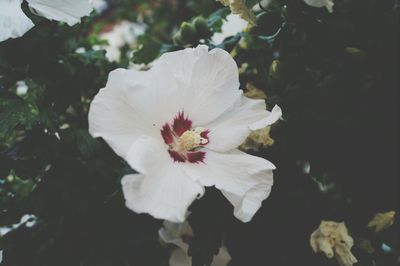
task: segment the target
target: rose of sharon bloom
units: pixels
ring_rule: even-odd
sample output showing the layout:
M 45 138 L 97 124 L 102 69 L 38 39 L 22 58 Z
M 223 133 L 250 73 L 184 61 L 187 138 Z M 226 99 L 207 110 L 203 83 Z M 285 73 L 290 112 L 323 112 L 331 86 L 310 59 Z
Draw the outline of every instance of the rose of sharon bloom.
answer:
M 53 20 L 64 22 L 71 26 L 79 23 L 81 17 L 89 15 L 92 11 L 92 7 L 89 2 L 89 0 L 26 0 L 30 9 L 34 14 Z M 25 15 L 21 8 L 22 0 L 0 0 L 0 42 L 12 38 L 16 38 L 22 36 L 34 26 L 33 22 Z
M 304 0 L 304 2 L 310 6 L 319 8 L 324 7 L 328 9 L 328 11 L 332 13 L 333 12 L 333 8 L 334 4 L 333 0 Z
M 331 221 L 322 221 L 318 229 L 313 232 L 310 238 L 310 243 L 312 248 L 314 252 L 323 252 L 329 258 L 335 257 L 338 262 L 341 266 L 351 266 L 355 263 L 357 263 L 357 260 L 352 253 L 351 249 L 354 244 L 353 238 L 349 235 L 346 227 L 344 223 L 339 223 Z
M 89 132 L 95 137 L 102 137 L 118 155 L 125 159 L 138 174 L 123 176 L 122 185 L 127 207 L 138 213 L 148 213 L 157 218 L 183 223 L 188 206 L 197 198 L 203 195 L 205 186 L 216 186 L 234 206 L 234 213 L 237 218 L 245 222 L 249 221 L 260 207 L 263 200 L 268 197 L 273 181 L 272 170 L 276 167 L 267 160 L 241 152 L 237 148 L 252 131 L 272 124 L 281 117 L 281 109 L 276 105 L 271 112 L 267 111 L 264 100 L 247 99 L 239 88 L 238 69 L 236 63 L 226 51 L 217 48 L 209 51 L 207 46 L 201 45 L 196 48 L 191 48 L 163 54 L 148 71 L 118 69 L 111 72 L 105 88 L 100 90 L 91 104 L 89 115 Z
M 159 235 L 162 241 L 169 244 L 173 244 L 179 247 L 172 251 L 171 256 L 169 262 L 169 266 L 191 266 L 192 264 L 191 258 L 187 254 L 189 248 L 188 241 L 193 235 L 192 230 L 188 222 L 180 223 L 172 223 L 164 220 L 164 225 L 159 231 Z M 217 255 L 214 256 L 212 264 L 209 266 L 226 266 L 232 258 L 224 245 L 219 250 Z

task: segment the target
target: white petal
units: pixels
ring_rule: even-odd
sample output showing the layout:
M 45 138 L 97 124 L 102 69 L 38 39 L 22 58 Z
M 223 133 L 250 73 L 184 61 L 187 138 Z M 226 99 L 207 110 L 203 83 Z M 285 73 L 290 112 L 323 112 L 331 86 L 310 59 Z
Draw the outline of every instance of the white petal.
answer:
M 235 217 L 244 222 L 249 222 L 253 217 L 258 210 L 262 205 L 262 201 L 266 199 L 270 194 L 273 182 L 273 175 L 272 171 L 267 171 L 264 173 L 265 177 L 265 182 L 261 182 L 249 190 L 243 195 L 239 195 L 222 190 L 223 195 L 229 200 L 234 207 L 234 213 Z
M 214 186 L 225 193 L 224 194 L 231 202 L 235 208 L 235 216 L 244 222 L 250 221 L 253 216 L 260 207 L 263 200 L 268 197 L 273 183 L 273 179 L 272 170 L 276 168 L 272 163 L 260 157 L 252 156 L 237 150 L 235 150 L 225 153 L 219 153 L 207 150 L 204 164 L 186 164 L 183 166 L 185 171 L 193 180 L 198 181 L 205 186 Z
M 126 201 L 126 206 L 137 213 L 147 213 L 158 219 L 163 219 L 175 222 L 183 222 L 186 217 L 187 208 L 197 197 L 204 194 L 204 189 L 201 185 L 187 177 L 176 165 L 170 165 L 166 164 L 156 168 L 153 172 L 146 175 L 139 174 L 135 174 L 124 176 L 122 180 L 122 185 L 123 191 Z
M 134 113 L 138 116 L 142 117 L 144 122 L 155 130 L 157 129 L 157 133 L 160 137 L 160 130 L 163 125 L 168 122 L 172 122 L 173 118 L 181 110 L 177 109 L 175 105 L 177 94 L 172 87 L 164 85 L 162 81 L 158 82 L 158 77 L 154 72 L 148 71 L 140 71 L 133 69 L 116 69 L 110 73 L 106 88 L 118 90 L 116 93 L 122 94 L 122 96 L 130 107 L 130 112 Z
M 108 2 L 105 0 L 89 0 L 90 3 L 96 11 L 97 12 L 100 14 L 106 10 L 109 6 Z
M 211 265 L 212 266 L 224 266 L 228 265 L 228 264 L 231 259 L 231 257 L 227 250 L 225 246 L 222 246 L 219 250 L 218 254 L 215 256 L 214 257 L 213 261 Z
M 196 48 L 189 48 L 179 51 L 163 54 L 154 64 L 150 71 L 153 73 L 153 79 L 157 81 L 160 87 L 170 91 L 169 98 L 160 108 L 170 116 L 171 111 L 175 116 L 178 111 L 184 110 L 194 122 L 194 126 L 201 126 L 213 120 L 217 117 L 234 103 L 240 95 L 238 73 L 237 65 L 231 56 L 224 50 L 217 48 L 209 51 L 207 46 L 201 45 Z
M 32 11 L 36 14 L 51 20 L 54 20 L 64 22 L 71 26 L 79 23 L 82 17 L 90 15 L 93 8 L 89 2 L 89 0 L 27 0 Z
M 164 164 L 170 164 L 172 168 L 174 163 L 173 163 L 171 158 L 167 152 L 167 148 L 165 144 L 161 138 L 156 138 L 148 136 L 141 136 L 134 141 L 129 150 L 125 158 L 132 168 L 139 172 L 143 174 L 149 174 L 154 171 L 155 167 L 159 167 Z
M 211 39 L 213 43 L 218 44 L 222 43 L 223 40 L 228 37 L 233 36 L 240 32 L 244 31 L 248 25 L 248 22 L 240 17 L 240 15 L 231 13 L 227 16 L 225 21 L 223 23 L 221 28 L 221 32 L 214 33 L 214 34 Z
M 277 106 L 274 107 L 271 112 L 267 111 L 264 100 L 256 100 L 250 99 L 242 95 L 241 98 L 237 101 L 233 107 L 229 109 L 217 119 L 204 127 L 210 130 L 209 136 L 210 138 L 210 142 L 207 146 L 207 148 L 217 151 L 227 151 L 235 148 L 245 141 L 245 140 L 251 132 L 251 130 L 256 130 L 272 124 L 280 118 L 282 114 L 281 109 Z
M 252 130 L 257 130 L 265 127 L 270 125 L 274 123 L 282 117 L 282 111 L 280 107 L 276 105 L 275 105 L 271 111 L 272 112 L 267 112 L 268 115 L 264 115 L 263 119 L 258 120 L 255 122 L 249 125 L 249 128 Z
M 318 7 L 316 8 L 325 7 L 329 10 L 328 11 L 332 13 L 333 11 L 334 2 L 331 0 L 304 0 L 305 3 L 313 7 Z
M 169 266 L 191 266 L 192 264 L 192 259 L 187 254 L 187 248 L 183 249 L 184 248 L 177 248 L 172 251 L 171 256 L 169 262 Z M 220 248 L 218 253 L 213 259 L 211 266 L 224 266 L 228 265 L 229 261 L 231 260 L 231 256 L 230 255 L 227 251 L 225 247 L 221 247 L 223 248 Z
M 138 111 L 136 106 L 132 105 L 128 96 L 136 90 L 141 90 L 142 86 L 138 81 L 139 76 L 135 75 L 136 71 L 129 71 L 130 75 L 126 75 L 126 70 L 118 69 L 110 73 L 109 79 L 105 88 L 100 90 L 92 102 L 89 111 L 89 132 L 95 137 L 102 137 L 113 149 L 121 157 L 126 158 L 128 152 L 134 142 L 141 136 L 160 136 L 159 130 L 155 129 L 146 118 L 142 116 L 142 112 Z M 132 79 L 136 79 L 136 83 L 130 83 Z M 125 77 L 121 78 L 122 74 Z M 126 76 L 130 78 L 125 78 Z
M 171 256 L 169 262 L 169 266 L 192 266 L 191 259 L 187 254 L 185 251 L 180 248 L 179 248 L 172 250 Z
M 177 246 L 186 251 L 187 251 L 188 247 L 188 244 L 184 242 L 182 237 L 193 236 L 193 233 L 191 228 L 188 222 L 186 221 L 183 223 L 173 223 L 168 221 L 164 221 L 163 226 L 158 232 L 161 239 L 163 241 L 166 243 L 173 244 Z
M 187 254 L 188 248 L 188 244 L 184 242 L 184 238 L 190 237 L 194 236 L 193 235 L 192 229 L 187 221 L 183 223 L 172 223 L 168 221 L 164 221 L 163 226 L 159 231 L 159 235 L 162 240 L 166 243 L 173 244 L 179 247 L 179 248 L 172 251 L 169 263 L 170 266 L 181 266 L 179 265 L 191 266 L 191 258 Z M 219 250 L 218 254 L 214 257 L 211 266 L 226 266 L 231 259 L 231 257 L 225 246 L 222 246 Z
M 21 8 L 21 4 L 22 0 L 0 0 L 0 42 L 6 40 L 10 38 L 15 38 L 20 37 L 30 30 L 34 25 L 32 21 L 25 15 Z
M 168 221 L 163 221 L 163 226 L 159 231 L 160 238 L 165 242 L 168 243 L 172 243 L 177 239 L 181 239 L 183 235 L 184 236 L 193 236 L 193 232 L 191 226 L 190 228 L 190 224 L 186 221 L 182 223 L 175 223 Z

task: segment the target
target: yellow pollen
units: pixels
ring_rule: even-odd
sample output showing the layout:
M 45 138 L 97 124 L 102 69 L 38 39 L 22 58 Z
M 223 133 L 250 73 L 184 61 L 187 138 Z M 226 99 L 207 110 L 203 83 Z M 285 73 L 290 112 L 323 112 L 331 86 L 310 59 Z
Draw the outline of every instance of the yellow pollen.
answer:
M 199 146 L 208 142 L 208 140 L 202 137 L 201 138 L 201 133 L 206 130 L 202 128 L 197 128 L 193 130 L 188 130 L 184 132 L 181 136 L 178 141 L 179 149 L 183 151 L 187 151 L 192 150 Z

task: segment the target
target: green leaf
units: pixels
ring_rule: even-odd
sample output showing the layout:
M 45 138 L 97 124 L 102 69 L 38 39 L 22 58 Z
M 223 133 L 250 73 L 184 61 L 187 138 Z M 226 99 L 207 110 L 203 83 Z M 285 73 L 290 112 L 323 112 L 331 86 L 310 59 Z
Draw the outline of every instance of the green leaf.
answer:
M 260 0 L 246 0 L 246 6 L 250 9 L 260 2 Z
M 161 43 L 149 36 L 145 35 L 141 37 L 139 41 L 141 44 L 138 49 L 133 52 L 133 56 L 132 61 L 137 64 L 147 64 L 151 62 L 159 56 L 161 45 Z
M 230 12 L 230 9 L 226 7 L 224 8 L 222 8 L 216 11 L 210 15 L 207 21 L 208 27 L 212 29 L 212 30 L 216 32 L 220 32 L 222 27 L 223 21 Z
M 8 184 L 9 185 L 11 189 L 10 190 L 12 193 L 21 197 L 25 197 L 29 196 L 29 195 L 33 189 L 35 184 L 31 179 L 28 179 L 24 180 L 17 176 L 14 171 L 10 171 L 12 172 L 6 177 L 6 184 Z
M 38 121 L 39 115 L 38 108 L 34 104 L 28 103 L 21 99 L 4 100 L 0 99 L 0 142 L 7 142 L 11 136 L 14 129 L 18 126 L 22 126 L 25 128 L 30 128 Z
M 98 140 L 89 135 L 88 131 L 83 129 L 72 128 L 64 131 L 61 135 L 65 142 L 69 143 L 76 146 L 81 154 L 87 156 L 95 156 L 96 154 L 100 154 L 104 153 L 100 144 Z

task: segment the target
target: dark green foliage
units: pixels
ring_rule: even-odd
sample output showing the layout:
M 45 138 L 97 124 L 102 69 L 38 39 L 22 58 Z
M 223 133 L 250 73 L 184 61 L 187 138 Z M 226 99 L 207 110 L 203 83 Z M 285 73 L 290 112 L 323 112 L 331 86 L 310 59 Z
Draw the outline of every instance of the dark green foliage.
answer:
M 204 197 L 193 204 L 190 210 L 192 213 L 189 217 L 188 221 L 192 228 L 194 236 L 189 242 L 190 246 L 187 254 L 192 257 L 193 266 L 211 265 L 213 257 L 218 254 L 220 248 L 225 237 L 225 231 L 227 226 L 232 223 L 233 218 L 233 208 L 223 196 L 221 192 L 214 188 L 208 188 Z
M 211 33 L 220 31 L 224 19 L 230 11 L 215 1 L 121 1 L 110 1 L 111 9 L 102 15 L 93 15 L 72 28 L 34 16 L 35 27 L 22 37 L 0 43 L 0 227 L 8 227 L 19 222 L 23 214 L 35 215 L 33 224 L 28 221 L 0 237 L 0 250 L 4 250 L 3 266 L 168 266 L 169 249 L 159 243 L 157 231 L 163 223 L 147 215 L 137 215 L 125 207 L 120 184 L 121 176 L 134 171 L 100 139 L 94 139 L 88 134 L 87 115 L 90 101 L 105 84 L 109 72 L 118 67 L 127 67 L 129 63 L 148 64 L 163 53 L 203 43 L 212 48 L 216 46 L 231 52 L 240 69 L 241 90 L 249 82 L 266 93 L 268 109 L 277 103 L 283 108 L 284 120 L 272 128 L 273 147 L 253 153 L 270 160 L 277 166 L 272 193 L 251 222 L 244 224 L 234 218 L 232 207 L 216 188 L 209 188 L 204 197 L 192 204 L 189 219 L 195 236 L 190 240 L 189 252 L 194 266 L 209 265 L 223 242 L 233 258 L 230 266 L 287 266 L 298 265 L 327 266 L 338 264 L 321 254 L 314 254 L 309 245 L 309 236 L 322 220 L 345 221 L 356 243 L 353 251 L 361 266 L 397 266 L 399 253 L 399 220 L 398 215 L 393 226 L 377 234 L 365 226 L 377 212 L 399 211 L 398 73 L 398 0 L 336 0 L 333 13 L 308 6 L 301 0 L 276 0 L 257 15 L 257 27 L 225 39 L 221 44 L 210 43 Z M 96 38 L 104 27 L 123 18 L 135 20 L 139 17 L 148 25 L 146 33 L 138 38 L 138 46 L 126 47 L 120 63 L 109 63 L 104 50 L 92 50 L 92 45 L 103 43 Z M 360 239 L 369 239 L 375 251 L 371 254 L 360 248 Z M 15 83 L 22 80 L 30 87 L 26 94 L 17 94 Z M 382 243 L 390 246 L 393 251 L 383 252 Z M 251 7 L 259 1 L 245 1 Z M 86 49 L 81 53 L 74 52 L 81 47 Z

